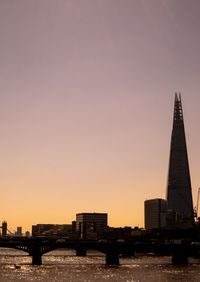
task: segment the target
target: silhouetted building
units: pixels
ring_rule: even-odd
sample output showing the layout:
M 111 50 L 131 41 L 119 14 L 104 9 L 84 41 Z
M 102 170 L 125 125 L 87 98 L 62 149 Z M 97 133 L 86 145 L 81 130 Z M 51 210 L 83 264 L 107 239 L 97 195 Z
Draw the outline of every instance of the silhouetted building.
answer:
M 130 227 L 126 226 L 124 227 L 108 227 L 106 231 L 105 233 L 104 231 L 104 235 L 103 237 L 108 240 L 116 240 L 125 239 L 123 240 L 131 238 L 132 234 L 132 230 L 134 230 Z
M 167 223 L 168 227 L 179 228 L 189 228 L 193 226 L 194 222 L 194 218 L 192 198 L 191 185 L 189 166 L 187 150 L 185 134 L 183 115 L 181 99 L 181 95 L 176 93 L 175 96 L 173 126 L 171 138 L 171 143 L 169 163 L 168 179 L 167 188 L 167 196 L 168 210 Z
M 22 227 L 17 227 L 17 230 L 15 235 L 18 236 L 22 236 Z
M 78 238 L 85 239 L 95 239 L 100 238 L 102 237 L 104 232 L 107 228 L 107 213 L 78 213 L 80 214 L 76 214 L 76 229 L 78 236 Z
M 30 237 L 30 232 L 28 231 L 26 231 L 25 234 L 26 237 Z
M 4 221 L 2 223 L 2 237 L 6 237 L 7 235 L 7 223 L 8 222 Z
M 157 229 L 164 228 L 166 225 L 166 219 L 167 205 L 167 201 L 163 199 L 157 198 L 158 199 L 154 199 L 146 200 L 144 203 L 145 221 L 145 229 Z
M 133 239 L 135 240 L 136 238 L 140 238 L 147 232 L 143 229 L 138 228 L 140 227 L 134 227 L 134 228 L 126 226 L 124 227 L 108 227 L 106 231 L 104 234 L 103 239 L 110 240 L 129 240 Z
M 76 221 L 72 221 L 72 237 L 73 239 L 77 238 L 76 225 Z
M 32 235 L 33 237 L 40 236 L 59 237 L 72 238 L 72 224 L 38 224 L 32 226 Z

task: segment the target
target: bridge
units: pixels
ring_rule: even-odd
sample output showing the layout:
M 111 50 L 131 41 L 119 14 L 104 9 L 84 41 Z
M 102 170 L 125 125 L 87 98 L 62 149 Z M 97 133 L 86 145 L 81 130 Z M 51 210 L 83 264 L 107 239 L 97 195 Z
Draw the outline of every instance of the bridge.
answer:
M 16 238 L 12 237 L 14 238 L 0 239 L 0 248 L 11 248 L 23 251 L 29 254 L 32 258 L 32 265 L 42 265 L 42 255 L 54 250 L 62 248 L 67 249 L 74 249 L 77 256 L 86 256 L 88 250 L 95 250 L 105 254 L 105 261 L 106 265 L 119 265 L 119 258 L 121 255 L 126 256 L 133 256 L 137 253 L 144 254 L 153 254 L 163 256 L 171 256 L 173 264 L 188 264 L 188 257 L 193 257 L 200 258 L 200 242 L 196 242 L 178 241 L 177 240 L 166 242 L 162 242 L 142 241 L 138 242 L 119 240 L 114 240 L 110 241 L 104 240 L 82 240 L 54 239 L 46 237 L 44 238 Z

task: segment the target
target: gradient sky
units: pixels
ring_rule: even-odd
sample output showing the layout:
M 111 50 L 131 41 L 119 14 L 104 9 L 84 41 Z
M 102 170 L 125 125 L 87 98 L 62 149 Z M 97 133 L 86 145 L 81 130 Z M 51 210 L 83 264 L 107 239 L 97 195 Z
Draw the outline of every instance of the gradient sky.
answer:
M 155 197 L 165 197 L 174 99 L 175 91 L 181 91 L 187 139 L 194 202 L 196 206 L 197 189 L 200 185 L 199 165 L 200 161 L 199 143 L 200 139 L 200 0 L 10 0 L 0 0 L 0 130 L 1 134 L 0 153 L 0 220 L 8 220 L 8 229 L 16 229 L 17 225 L 30 230 L 32 224 L 43 223 L 70 223 L 78 212 L 108 212 L 110 226 L 143 226 L 143 201 Z

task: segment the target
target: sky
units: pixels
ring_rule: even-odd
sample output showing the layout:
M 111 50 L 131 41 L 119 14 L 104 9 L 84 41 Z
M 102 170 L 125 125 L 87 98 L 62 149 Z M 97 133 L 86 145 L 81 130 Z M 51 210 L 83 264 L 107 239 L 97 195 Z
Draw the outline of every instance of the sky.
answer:
M 196 204 L 197 190 L 200 185 L 199 163 L 200 155 L 199 147 L 200 141 L 200 53 L 200 0 L 20 0 L 16 1 L 0 0 L 0 192 L 0 222 L 4 220 L 8 221 L 8 229 L 15 230 L 17 226 L 23 226 L 23 231 L 30 230 L 33 224 L 44 223 L 70 223 L 78 212 L 108 212 L 109 226 L 144 226 L 144 200 L 154 198 L 165 198 L 175 91 L 181 92 L 191 175 L 194 207 Z

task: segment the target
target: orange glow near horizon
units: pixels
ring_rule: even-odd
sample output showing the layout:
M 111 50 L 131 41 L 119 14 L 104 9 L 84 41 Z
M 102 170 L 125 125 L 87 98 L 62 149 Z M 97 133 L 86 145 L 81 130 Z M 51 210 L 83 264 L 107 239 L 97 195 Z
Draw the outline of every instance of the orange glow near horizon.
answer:
M 167 1 L 167 6 L 159 1 L 88 1 L 56 1 L 52 0 L 36 1 L 4 1 L 0 3 L 1 62 L 0 71 L 0 127 L 1 131 L 0 186 L 1 194 L 0 221 L 7 220 L 9 229 L 16 230 L 16 226 L 23 226 L 23 232 L 31 229 L 31 225 L 41 223 L 71 223 L 79 212 L 108 212 L 109 226 L 144 226 L 143 200 L 154 198 L 165 198 L 173 112 L 174 92 L 181 92 L 191 175 L 194 206 L 200 181 L 199 170 L 199 151 L 200 137 L 199 128 L 200 112 L 199 108 L 200 102 L 199 90 L 200 86 L 200 59 L 199 55 L 200 45 L 199 32 L 200 20 L 199 16 L 200 2 L 194 1 Z M 192 17 L 187 16 L 188 11 L 192 13 Z

